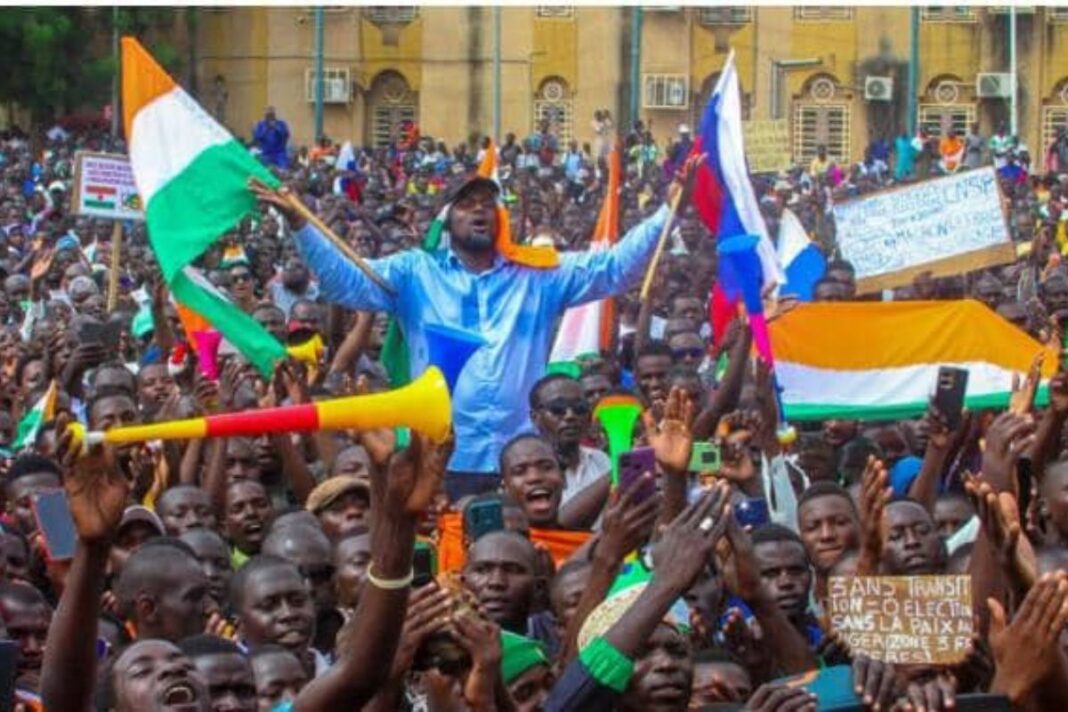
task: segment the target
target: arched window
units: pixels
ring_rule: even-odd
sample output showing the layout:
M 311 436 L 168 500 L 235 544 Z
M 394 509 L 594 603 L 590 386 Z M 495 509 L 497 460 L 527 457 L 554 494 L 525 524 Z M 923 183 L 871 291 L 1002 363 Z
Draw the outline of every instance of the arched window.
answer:
M 929 84 L 919 106 L 918 124 L 928 136 L 943 137 L 951 128 L 960 136 L 967 135 L 972 124 L 976 122 L 976 101 L 973 85 L 963 82 L 958 76 L 946 74 L 935 77 Z
M 1042 148 L 1041 155 L 1044 155 L 1061 129 L 1068 128 L 1068 77 L 1061 79 L 1055 86 L 1052 94 L 1043 100 L 1042 119 Z
M 368 97 L 369 134 L 368 139 L 373 147 L 383 147 L 389 145 L 403 122 L 408 121 L 418 123 L 418 94 L 410 89 L 409 84 L 399 72 L 387 70 L 377 75 L 373 81 Z
M 794 158 L 796 163 L 806 164 L 816 156 L 818 146 L 826 146 L 828 156 L 839 163 L 850 162 L 851 98 L 834 75 L 819 73 L 809 78 L 803 87 L 800 95 L 794 96 L 793 125 L 792 129 Z
M 573 102 L 570 89 L 566 81 L 558 77 L 551 77 L 544 80 L 538 90 L 533 105 L 534 130 L 537 130 L 542 121 L 549 121 L 550 132 L 557 137 L 561 150 L 563 150 L 572 137 L 573 119 Z

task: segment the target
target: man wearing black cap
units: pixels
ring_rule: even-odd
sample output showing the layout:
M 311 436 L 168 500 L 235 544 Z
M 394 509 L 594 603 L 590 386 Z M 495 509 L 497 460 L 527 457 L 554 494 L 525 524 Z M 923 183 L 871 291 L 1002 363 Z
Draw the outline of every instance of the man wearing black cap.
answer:
M 498 204 L 499 190 L 496 182 L 480 177 L 466 181 L 451 198 L 438 250 L 431 252 L 410 250 L 368 263 L 396 292 L 391 295 L 370 280 L 276 192 L 264 188 L 254 189 L 261 200 L 277 208 L 286 218 L 305 260 L 317 275 L 322 295 L 350 309 L 384 311 L 396 318 L 408 344 L 412 376 L 420 375 L 429 364 L 425 325 L 444 325 L 477 333 L 487 342 L 471 357 L 453 390 L 453 411 L 456 445 L 446 486 L 452 498 L 498 488 L 497 470 L 500 448 L 519 432 L 531 429 L 527 399 L 531 387 L 544 373 L 555 325 L 566 308 L 615 295 L 635 285 L 643 275 L 669 211 L 666 205 L 626 234 L 615 246 L 605 250 L 557 255 L 510 244 L 506 212 Z M 669 197 L 683 188 L 678 179 L 668 189 Z

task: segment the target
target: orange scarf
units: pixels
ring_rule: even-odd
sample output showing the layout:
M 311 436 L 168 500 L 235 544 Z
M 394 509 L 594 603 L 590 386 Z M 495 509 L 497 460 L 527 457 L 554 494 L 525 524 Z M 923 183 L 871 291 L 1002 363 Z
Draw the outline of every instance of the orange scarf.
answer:
M 501 256 L 513 263 L 537 269 L 551 269 L 559 265 L 559 257 L 553 247 L 534 247 L 512 243 L 509 211 L 499 203 L 497 209 L 498 231 L 497 229 L 496 248 Z M 501 191 L 497 168 L 497 148 L 491 138 L 477 170 L 477 175 L 494 181 Z
M 439 516 L 438 523 L 439 533 L 437 549 L 439 573 L 461 571 L 466 561 L 466 552 L 464 544 L 462 517 L 459 513 L 451 512 Z M 547 550 L 557 567 L 567 560 L 592 537 L 589 531 L 570 531 L 564 530 L 530 529 L 529 539 L 539 548 Z

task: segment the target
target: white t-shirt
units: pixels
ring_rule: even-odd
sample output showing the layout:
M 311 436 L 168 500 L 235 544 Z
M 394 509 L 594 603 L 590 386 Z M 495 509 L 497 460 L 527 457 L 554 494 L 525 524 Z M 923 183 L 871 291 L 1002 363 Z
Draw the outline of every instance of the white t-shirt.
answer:
M 611 469 L 611 462 L 608 456 L 602 451 L 584 446 L 579 447 L 579 459 L 577 465 L 564 471 L 565 480 L 561 503 L 566 504 L 569 500 L 607 474 Z

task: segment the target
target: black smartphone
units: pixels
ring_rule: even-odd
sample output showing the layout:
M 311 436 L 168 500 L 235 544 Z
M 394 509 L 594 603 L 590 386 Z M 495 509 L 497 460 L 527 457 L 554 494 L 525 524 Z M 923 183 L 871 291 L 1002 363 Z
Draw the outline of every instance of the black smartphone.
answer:
M 619 486 L 622 490 L 626 490 L 646 473 L 656 475 L 656 467 L 655 452 L 653 448 L 639 448 L 623 453 L 619 457 L 620 469 L 620 479 Z M 634 495 L 633 501 L 637 503 L 643 502 L 654 495 L 656 491 L 655 480 L 650 479 L 647 483 L 643 484 Z
M 413 563 L 413 578 L 412 587 L 417 588 L 425 586 L 432 582 L 436 576 L 436 563 L 433 549 L 426 543 L 421 541 L 416 543 L 414 550 Z
M 17 642 L 10 640 L 0 640 L 0 712 L 11 712 L 15 709 L 18 650 Z
M 718 444 L 707 442 L 697 442 L 693 445 L 689 470 L 690 472 L 701 473 L 718 472 L 721 468 L 721 451 Z
M 42 534 L 49 560 L 54 561 L 69 560 L 73 558 L 77 538 L 77 534 L 68 503 L 66 492 L 62 489 L 53 489 L 31 496 L 31 504 L 38 526 Z
M 945 418 L 949 430 L 954 431 L 960 426 L 968 377 L 968 370 L 959 368 L 943 366 L 939 368 L 933 402 Z
M 464 510 L 464 532 L 469 543 L 473 543 L 486 534 L 504 529 L 502 505 L 498 498 L 472 501 Z

